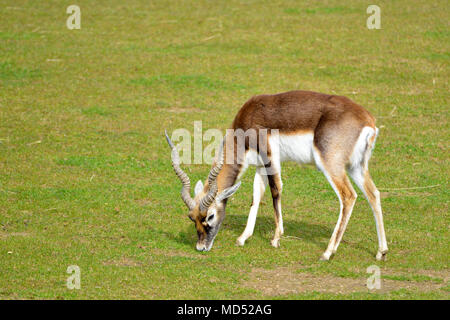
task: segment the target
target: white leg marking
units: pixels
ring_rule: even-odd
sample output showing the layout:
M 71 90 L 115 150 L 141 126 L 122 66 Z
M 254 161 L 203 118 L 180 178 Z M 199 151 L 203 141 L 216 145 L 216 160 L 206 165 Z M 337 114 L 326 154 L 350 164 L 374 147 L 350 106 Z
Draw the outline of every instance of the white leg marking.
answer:
M 260 202 L 263 196 L 266 187 L 268 182 L 267 180 L 267 176 L 261 174 L 261 170 L 265 170 L 262 168 L 258 168 L 255 174 L 253 188 L 253 201 L 248 218 L 246 227 L 244 231 L 241 235 L 237 240 L 237 245 L 244 246 L 245 242 L 253 233 Z

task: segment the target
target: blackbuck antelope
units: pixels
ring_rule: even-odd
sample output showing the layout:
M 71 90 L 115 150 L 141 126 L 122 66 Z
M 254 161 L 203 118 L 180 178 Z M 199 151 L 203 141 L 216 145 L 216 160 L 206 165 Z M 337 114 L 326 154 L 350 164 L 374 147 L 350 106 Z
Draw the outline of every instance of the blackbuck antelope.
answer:
M 177 150 L 166 134 L 167 140 L 172 150 L 172 165 L 182 184 L 181 197 L 189 209 L 189 217 L 195 224 L 198 236 L 197 250 L 204 251 L 210 250 L 224 217 L 227 200 L 239 187 L 240 182 L 236 183 L 250 163 L 257 166 L 253 188 L 253 200 L 245 229 L 237 240 L 237 244 L 242 246 L 253 233 L 259 205 L 267 185 L 270 186 L 275 214 L 275 233 L 271 244 L 275 247 L 279 247 L 283 229 L 281 203 L 282 183 L 280 162 L 289 160 L 301 163 L 313 163 L 323 173 L 337 195 L 340 203 L 339 217 L 328 246 L 320 259 L 328 260 L 336 251 L 341 241 L 352 212 L 357 195 L 346 173 L 347 171 L 368 201 L 374 214 L 378 238 L 379 249 L 376 255 L 377 260 L 384 260 L 388 249 L 385 234 L 379 193 L 368 171 L 368 163 L 378 133 L 373 116 L 361 106 L 345 97 L 305 91 L 293 91 L 272 95 L 261 95 L 253 97 L 245 103 L 236 116 L 232 125 L 232 134 L 227 133 L 204 186 L 200 180 L 195 187 L 195 197 L 191 198 L 189 178 L 181 168 Z M 252 146 L 249 131 L 256 132 L 256 142 Z M 238 148 L 239 141 L 244 141 L 244 148 Z

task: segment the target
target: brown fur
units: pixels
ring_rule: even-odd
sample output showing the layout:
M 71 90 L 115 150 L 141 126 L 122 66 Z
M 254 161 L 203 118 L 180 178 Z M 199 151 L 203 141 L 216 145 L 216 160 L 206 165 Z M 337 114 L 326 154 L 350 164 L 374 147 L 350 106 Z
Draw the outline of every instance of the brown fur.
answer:
M 232 126 L 233 129 L 243 129 L 244 131 L 251 128 L 258 129 L 262 128 L 275 129 L 279 129 L 281 133 L 287 133 L 298 132 L 299 130 L 315 132 L 320 122 L 323 124 L 324 122 L 334 123 L 348 117 L 350 121 L 359 125 L 375 126 L 374 118 L 363 108 L 346 97 L 330 95 L 315 92 L 305 91 L 292 91 L 273 95 L 261 95 L 255 96 L 248 100 L 239 111 L 234 120 Z

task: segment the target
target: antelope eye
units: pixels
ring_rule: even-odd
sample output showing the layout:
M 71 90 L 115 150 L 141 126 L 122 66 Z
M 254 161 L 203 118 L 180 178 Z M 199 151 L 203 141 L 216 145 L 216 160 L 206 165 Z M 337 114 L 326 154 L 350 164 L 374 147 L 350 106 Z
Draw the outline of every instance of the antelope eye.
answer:
M 210 215 L 207 219 L 209 221 L 210 221 L 214 218 L 215 214 Z

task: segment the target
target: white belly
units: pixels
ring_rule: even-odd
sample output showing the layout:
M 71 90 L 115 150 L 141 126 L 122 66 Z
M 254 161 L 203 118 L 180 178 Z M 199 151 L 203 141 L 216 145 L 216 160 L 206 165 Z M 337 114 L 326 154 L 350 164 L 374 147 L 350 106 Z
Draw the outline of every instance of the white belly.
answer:
M 280 162 L 287 161 L 292 161 L 303 164 L 308 164 L 314 162 L 313 153 L 313 141 L 314 137 L 313 133 L 305 133 L 307 134 L 285 135 L 279 135 L 278 137 L 274 136 L 269 138 L 269 142 L 271 147 L 272 155 L 276 157 L 276 153 L 278 152 Z
M 307 164 L 314 163 L 313 152 L 313 140 L 314 136 L 311 132 L 306 134 L 270 136 L 269 140 L 271 155 L 271 160 L 273 172 L 279 172 L 280 166 L 280 162 L 289 161 L 293 161 L 302 164 Z M 239 180 L 244 173 L 249 165 L 266 166 L 262 158 L 255 150 L 251 149 L 246 152 L 244 162 L 242 165 L 241 170 L 238 176 Z

